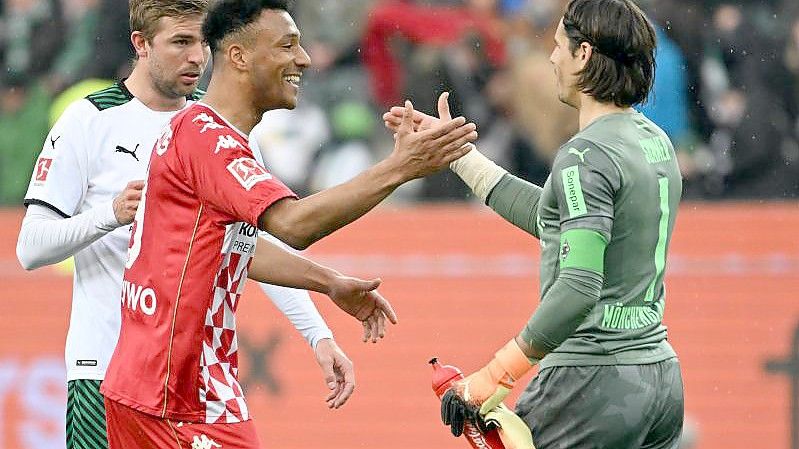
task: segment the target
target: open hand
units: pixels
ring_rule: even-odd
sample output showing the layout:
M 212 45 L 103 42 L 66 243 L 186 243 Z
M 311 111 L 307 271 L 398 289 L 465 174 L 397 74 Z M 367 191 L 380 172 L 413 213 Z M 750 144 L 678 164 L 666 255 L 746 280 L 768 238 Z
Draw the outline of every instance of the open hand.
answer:
M 398 120 L 394 112 L 387 113 L 384 118 L 387 125 L 396 124 L 395 145 L 394 151 L 389 158 L 394 160 L 397 169 L 401 171 L 407 180 L 422 177 L 436 172 L 468 153 L 472 146 L 466 145 L 477 140 L 476 124 L 469 123 L 462 117 L 451 119 L 435 119 L 427 115 L 415 111 L 410 101 L 406 101 L 404 108 L 399 108 L 403 112 Z M 444 105 L 447 97 L 442 94 Z M 446 107 L 447 117 L 449 117 L 448 105 Z
M 439 116 L 438 118 L 419 111 L 413 110 L 412 123 L 414 131 L 419 131 L 429 129 L 443 120 L 447 121 L 452 119 L 448 103 L 449 92 L 444 92 L 439 96 L 437 105 Z M 387 112 L 383 114 L 384 126 L 396 134 L 402 122 L 406 107 L 394 106 Z
M 325 382 L 330 392 L 325 400 L 329 408 L 338 408 L 344 404 L 354 392 L 355 384 L 354 366 L 352 362 L 332 339 L 326 338 L 319 341 L 316 346 L 315 351 L 316 358 L 319 365 L 322 370 Z
M 370 340 L 374 343 L 385 336 L 386 318 L 393 324 L 397 324 L 397 316 L 390 304 L 376 289 L 381 283 L 380 278 L 368 281 L 347 276 L 339 275 L 327 294 L 337 306 L 363 323 L 364 329 L 363 342 Z

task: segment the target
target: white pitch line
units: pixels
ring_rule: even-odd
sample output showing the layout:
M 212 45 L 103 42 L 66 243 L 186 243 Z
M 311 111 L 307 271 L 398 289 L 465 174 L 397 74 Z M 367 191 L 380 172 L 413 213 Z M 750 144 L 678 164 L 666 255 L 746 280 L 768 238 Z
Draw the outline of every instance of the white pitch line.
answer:
M 346 273 L 417 278 L 505 277 L 510 278 L 538 278 L 539 259 L 529 254 L 511 253 L 492 256 L 479 256 L 463 253 L 445 253 L 438 255 L 412 254 L 401 255 L 383 254 L 310 254 L 310 258 Z M 666 270 L 669 277 L 752 275 L 799 277 L 799 254 L 776 253 L 763 256 L 748 257 L 741 253 L 730 253 L 719 256 L 690 256 L 675 254 L 669 257 Z M 14 259 L 2 259 L 0 263 L 0 281 L 49 278 L 70 275 L 51 267 L 25 272 Z

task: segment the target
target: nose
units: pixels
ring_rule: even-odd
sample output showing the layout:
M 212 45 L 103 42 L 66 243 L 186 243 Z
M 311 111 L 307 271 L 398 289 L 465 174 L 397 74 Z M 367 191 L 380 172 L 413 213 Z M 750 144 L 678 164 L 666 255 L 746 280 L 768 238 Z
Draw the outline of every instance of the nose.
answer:
M 206 45 L 202 42 L 198 42 L 192 45 L 188 53 L 187 57 L 189 63 L 202 67 L 204 66 L 206 58 Z
M 311 60 L 309 55 L 303 47 L 299 44 L 297 55 L 295 59 L 297 66 L 303 69 L 308 68 L 311 64 Z

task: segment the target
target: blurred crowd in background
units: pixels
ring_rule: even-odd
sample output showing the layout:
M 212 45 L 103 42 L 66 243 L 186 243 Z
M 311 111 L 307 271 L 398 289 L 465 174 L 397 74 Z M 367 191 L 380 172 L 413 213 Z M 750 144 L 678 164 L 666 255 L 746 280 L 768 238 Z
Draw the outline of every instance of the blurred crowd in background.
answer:
M 389 107 L 410 98 L 417 109 L 432 112 L 439 92 L 450 91 L 453 114 L 462 114 L 479 125 L 481 151 L 515 174 L 541 185 L 547 177 L 554 153 L 577 129 L 577 112 L 558 102 L 550 59 L 555 28 L 568 0 L 297 0 L 293 12 L 313 63 L 303 76 L 303 94 L 296 111 L 270 111 L 252 134 L 264 150 L 268 167 L 296 191 L 304 195 L 347 180 L 390 152 L 393 143 L 379 116 Z M 696 199 L 794 199 L 799 191 L 799 1 L 640 0 L 642 6 L 658 29 L 656 85 L 649 101 L 639 108 L 668 133 L 675 145 L 686 184 L 685 197 Z M 0 204 L 20 204 L 35 160 L 52 123 L 68 103 L 127 75 L 134 59 L 129 42 L 127 0 L 0 0 L 0 199 Z M 443 173 L 405 187 L 396 198 L 411 201 L 469 201 L 467 189 L 452 173 Z

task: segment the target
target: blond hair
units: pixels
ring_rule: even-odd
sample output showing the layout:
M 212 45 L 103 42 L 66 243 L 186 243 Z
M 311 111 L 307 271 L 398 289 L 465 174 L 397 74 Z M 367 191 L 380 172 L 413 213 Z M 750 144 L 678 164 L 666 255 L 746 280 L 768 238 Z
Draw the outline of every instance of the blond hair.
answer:
M 129 18 L 130 28 L 132 32 L 137 31 L 141 32 L 148 41 L 152 40 L 158 29 L 158 25 L 159 19 L 163 17 L 178 18 L 184 18 L 199 15 L 203 15 L 207 12 L 208 0 L 129 0 Z

